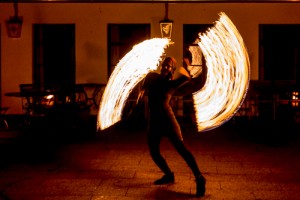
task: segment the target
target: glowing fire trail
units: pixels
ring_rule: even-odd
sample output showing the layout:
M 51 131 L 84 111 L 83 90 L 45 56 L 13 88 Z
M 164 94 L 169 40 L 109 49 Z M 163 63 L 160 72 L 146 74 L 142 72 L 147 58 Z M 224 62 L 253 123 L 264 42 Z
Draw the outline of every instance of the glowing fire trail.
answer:
M 215 22 L 215 26 L 210 29 L 205 33 L 199 35 L 200 41 L 198 44 L 204 55 L 207 67 L 207 75 L 205 84 L 203 88 L 193 94 L 193 99 L 197 122 L 198 131 L 206 131 L 218 127 L 230 119 L 238 110 L 245 98 L 249 83 L 249 58 L 242 38 L 234 25 L 224 13 L 220 13 L 220 17 L 219 21 Z M 121 120 L 121 115 L 126 101 L 130 93 L 139 82 L 152 70 L 157 70 L 161 57 L 169 43 L 169 39 L 155 39 L 147 40 L 135 46 L 118 64 L 112 74 L 105 89 L 100 105 L 97 125 L 98 129 L 104 129 L 112 125 Z
M 203 88 L 193 94 L 193 98 L 196 115 L 198 131 L 207 131 L 221 125 L 230 119 L 237 111 L 245 98 L 249 83 L 249 67 L 250 65 L 247 51 L 242 38 L 234 25 L 228 17 L 224 13 L 220 13 L 220 18 L 213 27 L 203 34 L 199 34 L 200 41 L 198 44 L 202 51 L 206 61 L 207 67 L 207 78 Z
M 169 39 L 155 38 L 154 39 L 146 40 L 134 46 L 133 49 L 122 58 L 115 68 L 111 76 L 110 77 L 102 97 L 98 114 L 97 128 L 102 130 L 116 123 L 121 120 L 122 111 L 125 105 L 125 103 L 129 95 L 134 88 L 149 72 L 157 69 L 160 61 L 165 49 L 169 43 Z

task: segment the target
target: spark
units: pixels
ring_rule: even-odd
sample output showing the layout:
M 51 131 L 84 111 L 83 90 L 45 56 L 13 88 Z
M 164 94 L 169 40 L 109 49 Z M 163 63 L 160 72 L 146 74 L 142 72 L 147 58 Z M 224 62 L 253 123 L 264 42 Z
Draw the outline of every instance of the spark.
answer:
M 200 33 L 199 36 L 200 40 L 198 44 L 202 51 L 206 61 L 207 69 L 207 76 L 205 84 L 203 88 L 193 94 L 193 99 L 197 122 L 197 128 L 199 132 L 213 129 L 221 125 L 230 119 L 237 111 L 243 102 L 249 86 L 249 68 L 250 64 L 246 48 L 242 38 L 235 26 L 225 13 L 220 13 L 220 19 L 216 21 L 214 26 L 204 33 Z
M 170 40 L 165 38 L 154 38 L 152 39 L 146 40 L 134 46 L 131 51 L 126 54 L 119 62 L 115 68 L 109 79 L 104 91 L 100 104 L 97 123 L 97 128 L 102 130 L 116 123 L 121 120 L 122 111 L 125 105 L 127 99 L 129 95 L 136 85 L 151 71 L 157 70 L 160 61 L 165 49 L 170 42 Z

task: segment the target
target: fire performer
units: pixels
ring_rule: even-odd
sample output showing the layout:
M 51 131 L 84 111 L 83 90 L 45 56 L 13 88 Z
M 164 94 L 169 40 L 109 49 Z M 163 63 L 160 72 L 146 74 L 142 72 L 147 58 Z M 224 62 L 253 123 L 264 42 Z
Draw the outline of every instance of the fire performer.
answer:
M 191 57 L 185 56 L 184 61 L 184 67 L 180 67 L 178 70 L 181 76 L 177 79 L 173 79 L 174 72 L 176 68 L 176 60 L 171 57 L 167 57 L 162 61 L 160 73 L 151 72 L 146 77 L 142 89 L 141 96 L 146 91 L 148 95 L 149 115 L 149 126 L 147 140 L 148 138 L 148 145 L 151 157 L 157 166 L 161 169 L 164 174 L 160 179 L 154 181 L 154 185 L 159 185 L 173 183 L 175 182 L 174 174 L 161 154 L 160 149 L 160 144 L 163 137 L 167 137 L 176 150 L 189 166 L 195 176 L 196 188 L 196 196 L 204 196 L 206 180 L 199 169 L 196 161 L 192 153 L 188 150 L 184 144 L 180 126 L 169 103 L 175 90 L 192 79 L 189 73 L 186 69 L 191 61 Z

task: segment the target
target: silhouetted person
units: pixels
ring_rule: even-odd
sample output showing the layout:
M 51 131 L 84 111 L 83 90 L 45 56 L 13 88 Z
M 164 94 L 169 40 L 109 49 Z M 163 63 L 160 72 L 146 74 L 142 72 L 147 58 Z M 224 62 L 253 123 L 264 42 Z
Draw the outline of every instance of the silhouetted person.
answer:
M 174 183 L 175 180 L 173 171 L 169 167 L 166 161 L 161 154 L 160 149 L 160 144 L 163 137 L 167 137 L 176 150 L 186 162 L 194 174 L 196 183 L 196 196 L 204 196 L 205 192 L 205 185 L 206 181 L 204 177 L 201 173 L 194 157 L 184 144 L 180 126 L 177 120 L 170 104 L 169 103 L 175 90 L 182 85 L 188 82 L 191 78 L 187 70 L 183 67 L 179 68 L 180 77 L 174 80 L 173 79 L 173 75 L 176 68 L 176 60 L 171 57 L 166 57 L 162 63 L 161 68 L 161 74 L 153 72 L 148 74 L 143 84 L 142 91 L 147 91 L 148 96 L 149 116 L 149 124 L 148 137 L 147 135 L 149 149 L 151 156 L 156 165 L 161 169 L 164 174 L 159 180 L 153 181 L 155 185 Z M 186 56 L 184 59 L 186 65 L 189 65 L 190 61 Z

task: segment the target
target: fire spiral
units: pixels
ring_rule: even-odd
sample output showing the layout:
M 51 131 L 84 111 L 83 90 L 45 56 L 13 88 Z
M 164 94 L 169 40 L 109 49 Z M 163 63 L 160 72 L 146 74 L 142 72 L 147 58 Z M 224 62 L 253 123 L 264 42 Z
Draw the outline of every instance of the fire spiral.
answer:
M 169 43 L 169 39 L 153 38 L 155 39 L 146 40 L 134 46 L 132 50 L 123 57 L 119 62 L 115 68 L 109 79 L 101 100 L 98 115 L 97 128 L 102 130 L 112 125 L 121 120 L 122 111 L 125 105 L 127 99 L 129 95 L 134 88 L 149 72 L 157 69 L 163 53 L 165 49 Z
M 237 111 L 243 102 L 247 92 L 249 84 L 249 79 L 250 75 L 249 70 L 250 64 L 246 48 L 242 38 L 235 26 L 227 16 L 225 13 L 220 13 L 220 19 L 216 21 L 214 26 L 205 33 L 199 34 L 200 42 L 198 43 L 202 51 L 206 61 L 207 69 L 207 77 L 204 87 L 199 91 L 193 94 L 193 98 L 196 115 L 198 131 L 206 131 L 218 127 L 230 119 Z
M 207 75 L 205 84 L 201 89 L 193 94 L 193 101 L 196 117 L 197 128 L 199 132 L 210 130 L 219 126 L 226 122 L 236 113 L 243 102 L 247 92 L 250 77 L 249 70 L 250 64 L 246 48 L 242 38 L 235 26 L 225 13 L 219 13 L 220 19 L 215 22 L 214 26 L 204 33 L 199 33 L 200 42 L 198 44 L 205 58 L 207 69 Z M 157 69 L 160 61 L 165 49 L 170 43 L 170 39 L 158 38 L 154 38 L 135 45 L 132 50 L 123 57 L 117 65 L 112 74 L 108 82 L 101 100 L 98 115 L 97 128 L 102 130 L 112 125 L 121 120 L 121 115 L 126 101 L 130 93 L 134 88 L 149 72 Z

